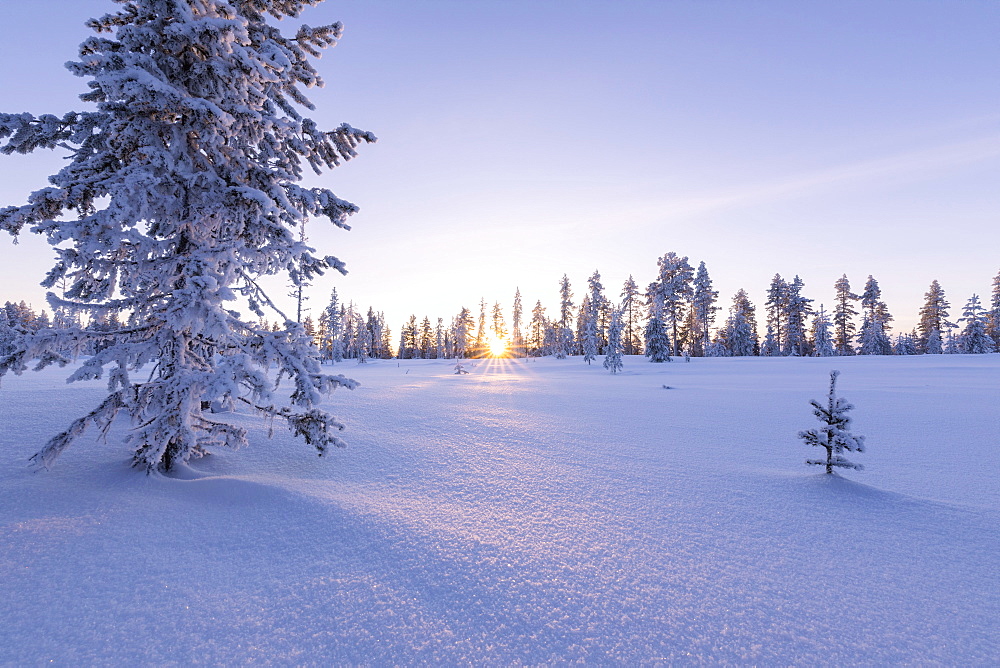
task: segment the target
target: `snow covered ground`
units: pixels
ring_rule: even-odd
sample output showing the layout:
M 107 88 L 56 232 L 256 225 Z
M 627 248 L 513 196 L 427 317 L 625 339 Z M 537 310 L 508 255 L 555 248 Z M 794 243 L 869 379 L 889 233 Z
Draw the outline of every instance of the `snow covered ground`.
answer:
M 79 441 L 49 472 L 31 472 L 25 462 L 54 433 L 100 401 L 101 383 L 65 386 L 65 369 L 4 379 L 0 400 L 0 659 L 3 665 L 274 664 L 500 664 L 584 662 L 591 664 L 997 664 L 1000 660 L 1000 441 L 1000 355 L 826 359 L 703 359 L 659 365 L 631 357 L 618 377 L 576 359 L 472 362 L 460 377 L 447 361 L 382 361 L 336 368 L 363 383 L 357 391 L 335 393 L 330 407 L 348 423 L 350 448 L 321 459 L 276 424 L 273 441 L 256 415 L 232 417 L 257 431 L 250 449 L 209 456 L 177 478 L 149 477 L 126 466 L 128 455 L 113 432 L 107 442 Z M 807 400 L 824 398 L 831 368 L 842 370 L 837 390 L 856 405 L 854 431 L 867 435 L 868 453 L 849 456 L 867 469 L 829 478 L 803 460 L 822 455 L 798 441 L 796 432 L 816 425 Z

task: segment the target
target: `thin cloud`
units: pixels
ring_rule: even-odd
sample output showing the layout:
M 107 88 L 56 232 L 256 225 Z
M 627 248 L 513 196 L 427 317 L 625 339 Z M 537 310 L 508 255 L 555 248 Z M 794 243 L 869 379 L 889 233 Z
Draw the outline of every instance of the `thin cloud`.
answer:
M 760 183 L 682 197 L 644 208 L 644 217 L 660 219 L 693 216 L 722 209 L 771 203 L 811 194 L 833 191 L 853 184 L 883 181 L 916 181 L 957 167 L 1000 157 L 1000 134 L 977 139 L 884 157 L 792 176 L 782 180 Z

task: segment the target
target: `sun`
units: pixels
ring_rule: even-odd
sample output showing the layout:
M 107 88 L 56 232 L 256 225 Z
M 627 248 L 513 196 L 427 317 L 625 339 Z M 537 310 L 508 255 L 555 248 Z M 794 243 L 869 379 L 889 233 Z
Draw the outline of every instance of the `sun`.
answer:
M 506 356 L 508 349 L 508 345 L 506 340 L 497 336 L 491 336 L 488 341 L 488 346 L 491 357 L 502 357 Z

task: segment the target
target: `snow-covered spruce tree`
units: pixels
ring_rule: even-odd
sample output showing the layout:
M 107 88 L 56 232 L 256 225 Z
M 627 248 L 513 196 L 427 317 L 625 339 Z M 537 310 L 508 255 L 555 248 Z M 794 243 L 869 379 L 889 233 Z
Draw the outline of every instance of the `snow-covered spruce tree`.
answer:
M 384 319 L 370 306 L 364 319 L 364 329 L 367 331 L 366 338 L 370 345 L 369 349 L 369 356 L 373 358 L 382 359 L 387 358 L 387 351 L 384 346 L 385 336 Z
M 959 337 L 958 344 L 961 352 L 972 354 L 983 354 L 995 352 L 995 345 L 993 340 L 986 331 L 987 314 L 981 305 L 978 295 L 973 294 L 963 309 L 963 317 L 958 321 L 966 323 L 964 328 Z
M 946 334 L 944 346 L 944 354 L 957 354 L 961 352 L 959 338 L 954 335 L 953 331 L 949 329 Z
M 800 356 L 808 356 L 808 344 L 806 336 L 806 317 L 813 312 L 809 304 L 814 300 L 803 297 L 801 291 L 804 286 L 803 281 L 796 275 L 792 282 L 787 285 L 788 289 L 785 319 L 787 324 L 787 332 L 782 351 L 783 355 Z
M 924 347 L 924 354 L 944 354 L 944 345 L 941 336 L 941 332 L 936 329 L 932 329 L 927 337 Z
M 585 295 L 580 307 L 577 322 L 577 340 L 579 344 L 580 351 L 583 356 L 583 361 L 590 365 L 595 358 L 598 352 L 596 328 L 597 324 L 594 317 L 591 298 L 589 294 Z
M 0 114 L 3 153 L 25 153 L 40 148 L 69 148 L 70 163 L 50 179 L 52 186 L 31 194 L 28 205 L 0 210 L 0 228 L 16 236 L 25 226 L 49 239 L 59 259 L 42 284 L 50 288 L 66 277 L 72 283 L 65 296 L 74 308 L 91 313 L 128 312 L 134 324 L 100 334 L 76 328 L 42 331 L 20 338 L 16 352 L 0 360 L 0 374 L 69 361 L 57 352 L 67 339 L 100 339 L 109 343 L 69 377 L 71 381 L 101 377 L 109 365 L 109 394 L 100 405 L 51 440 L 33 459 L 46 467 L 92 423 L 105 428 L 123 410 L 135 423 L 127 439 L 134 448 L 134 464 L 150 471 L 167 470 L 218 445 L 237 448 L 247 443 L 245 429 L 210 420 L 201 410 L 202 403 L 232 396 L 271 416 L 285 419 L 292 431 L 323 454 L 329 446 L 345 445 L 334 433 L 344 426 L 317 406 L 323 393 L 356 384 L 341 376 L 323 375 L 302 327 L 287 318 L 284 331 L 266 332 L 224 304 L 242 296 L 259 317 L 271 303 L 256 281 L 260 276 L 295 271 L 304 280 L 330 269 L 344 270 L 336 257 L 314 257 L 295 232 L 309 216 L 322 217 L 343 228 L 356 207 L 325 189 L 297 186 L 306 164 L 318 173 L 352 158 L 359 143 L 376 141 L 373 135 L 345 125 L 326 133 L 295 109 L 312 107 L 299 89 L 323 84 L 309 60 L 340 37 L 342 26 L 301 27 L 293 38 L 283 36 L 267 19 L 296 16 L 314 0 L 120 0 L 121 11 L 88 22 L 98 34 L 80 45 L 80 60 L 67 65 L 74 74 L 91 79 L 83 101 L 96 103 L 96 111 L 37 117 L 27 114 Z M 279 405 L 269 367 L 292 380 L 291 407 Z
M 434 359 L 442 359 L 446 357 L 446 345 L 443 318 L 438 317 L 434 332 Z
M 786 331 L 786 319 L 789 296 L 789 284 L 778 274 L 774 275 L 767 292 L 767 299 L 765 303 L 766 321 L 766 335 L 762 353 L 766 356 L 775 356 L 780 355 L 782 350 Z
M 493 307 L 492 312 L 491 338 L 507 341 L 508 336 L 505 320 L 503 314 L 502 308 L 499 302 L 496 302 Z
M 601 340 L 603 336 L 600 326 L 601 310 L 606 299 L 603 294 L 603 286 L 600 279 L 599 270 L 595 271 L 588 280 L 588 286 L 590 290 L 581 307 L 580 319 L 581 323 L 581 341 L 584 360 L 589 366 L 601 349 Z
M 398 353 L 399 359 L 419 359 L 419 329 L 415 315 L 411 315 L 404 326 L 401 329 L 400 345 Z
M 864 436 L 854 435 L 850 432 L 851 418 L 846 414 L 855 407 L 843 398 L 836 397 L 835 391 L 837 378 L 840 372 L 835 370 L 830 373 L 830 388 L 826 407 L 814 400 L 810 402 L 813 407 L 813 413 L 824 426 L 799 432 L 798 436 L 808 445 L 823 447 L 827 453 L 826 459 L 809 460 L 805 462 L 810 465 L 824 465 L 826 474 L 832 474 L 834 467 L 862 470 L 863 466 L 849 461 L 841 454 L 846 451 L 864 452 Z
M 570 355 L 583 355 L 585 346 L 584 335 L 589 312 L 589 305 L 590 301 L 589 294 L 584 294 L 583 300 L 580 305 L 577 311 L 576 322 L 576 328 L 572 338 L 573 344 L 570 348 Z
M 622 311 L 619 309 L 614 309 L 612 313 L 611 319 L 608 330 L 608 343 L 603 364 L 604 368 L 608 369 L 613 374 L 619 372 L 623 367 L 622 355 L 623 351 L 623 345 L 622 336 L 623 330 Z
M 1000 347 L 1000 272 L 993 278 L 992 288 L 991 307 L 988 313 L 988 320 L 987 331 L 994 340 L 998 347 Z
M 0 356 L 4 356 L 13 352 L 14 348 L 13 344 L 16 339 L 18 334 L 13 325 L 9 320 L 7 313 L 5 309 L 0 308 Z
M 774 328 L 772 324 L 768 324 L 766 330 L 764 340 L 761 346 L 761 356 L 771 357 L 780 355 L 780 350 L 778 346 Z
M 613 309 L 613 305 L 605 295 L 599 272 L 596 270 L 588 280 L 590 299 L 590 313 L 589 318 L 593 323 L 596 349 L 598 354 L 603 353 L 607 344 L 607 331 Z
M 622 301 L 621 306 L 623 325 L 623 352 L 627 355 L 638 354 L 641 350 L 641 335 L 636 331 L 640 326 L 640 312 L 641 304 L 639 299 L 640 295 L 638 288 L 632 276 L 630 274 L 623 287 L 621 295 Z
M 431 359 L 433 356 L 433 333 L 429 317 L 425 316 L 419 327 L 418 334 L 418 341 L 417 345 L 419 353 L 419 357 L 423 359 Z
M 881 291 L 877 281 L 870 275 L 867 280 L 861 299 L 863 314 L 863 321 L 861 331 L 859 335 L 859 354 L 866 355 L 891 355 L 893 346 L 886 331 L 887 324 L 893 319 L 885 303 L 881 301 Z
M 655 315 L 649 318 L 645 331 L 645 339 L 644 344 L 645 352 L 645 356 L 649 357 L 651 362 L 658 363 L 667 362 L 671 361 L 670 352 L 670 341 L 663 322 Z
M 760 348 L 757 330 L 755 308 L 745 291 L 741 288 L 734 296 L 729 316 L 720 338 L 729 356 L 753 356 L 758 354 Z
M 511 346 L 512 354 L 514 358 L 525 356 L 524 351 L 524 341 L 522 331 L 523 309 L 521 293 L 518 287 L 516 289 L 513 306 L 512 315 Z
M 937 354 L 941 352 L 941 333 L 952 325 L 947 321 L 949 304 L 945 297 L 945 292 L 936 279 L 931 284 L 928 291 L 925 295 L 925 304 L 920 308 L 917 329 L 919 336 L 917 343 L 918 352 L 932 354 Z
M 696 315 L 696 309 L 692 302 L 688 308 L 679 331 L 678 336 L 682 353 L 687 359 L 694 353 L 694 349 L 697 344 L 700 333 Z M 698 356 L 702 356 L 700 347 L 698 350 Z
M 916 343 L 917 336 L 914 331 L 908 334 L 899 333 L 893 350 L 894 354 L 899 355 L 914 355 L 918 354 Z
M 834 340 L 834 347 L 837 355 L 853 355 L 854 351 L 851 343 L 855 336 L 856 328 L 853 317 L 858 314 L 852 303 L 861 297 L 851 292 L 850 283 L 845 273 L 834 285 L 835 291 L 835 307 L 832 319 L 835 333 Z
M 288 296 L 296 301 L 296 312 L 295 321 L 299 323 L 303 323 L 303 313 L 309 309 L 305 307 L 305 303 L 309 298 L 305 292 L 312 284 L 308 278 L 306 272 L 301 271 L 299 267 L 292 267 L 288 274 L 290 279 Z M 305 220 L 300 222 L 299 237 L 299 243 L 306 247 L 308 239 L 305 232 Z
M 486 356 L 487 350 L 486 312 L 485 298 L 481 298 L 480 305 L 480 314 L 478 320 L 477 333 L 472 348 L 472 357 L 478 358 Z
M 822 304 L 819 310 L 814 317 L 812 330 L 813 342 L 813 355 L 819 357 L 829 357 L 837 354 L 834 348 L 834 343 L 830 333 L 831 324 Z
M 472 313 L 468 308 L 462 307 L 459 313 L 454 319 L 452 327 L 452 337 L 454 342 L 455 356 L 461 358 L 471 357 L 472 331 L 475 325 Z
M 321 326 L 325 333 L 321 345 L 321 351 L 323 358 L 339 364 L 343 359 L 342 321 L 340 310 L 340 305 L 336 288 L 331 291 L 331 300 L 321 316 Z
M 693 295 L 693 287 L 694 271 L 688 262 L 688 258 L 679 256 L 674 252 L 668 252 L 658 260 L 659 271 L 657 280 L 648 287 L 648 298 L 655 307 L 654 313 L 669 330 L 672 353 L 675 357 L 680 354 L 679 330 L 682 324 L 685 305 Z
M 715 314 L 720 308 L 714 305 L 718 298 L 718 291 L 713 290 L 713 285 L 704 262 L 702 260 L 697 269 L 693 284 L 692 311 L 694 318 L 694 328 L 689 342 L 693 356 L 703 356 L 711 341 L 710 331 L 714 322 Z
M 572 299 L 573 295 L 568 277 L 565 273 L 560 280 L 560 315 L 557 328 L 554 353 L 557 359 L 564 359 L 568 356 L 573 345 L 573 335 L 571 325 L 573 304 Z

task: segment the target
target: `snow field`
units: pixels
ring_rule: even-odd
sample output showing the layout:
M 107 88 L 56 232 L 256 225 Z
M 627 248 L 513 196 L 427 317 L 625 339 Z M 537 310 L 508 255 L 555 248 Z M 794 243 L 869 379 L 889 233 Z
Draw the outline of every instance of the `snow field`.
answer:
M 68 450 L 52 471 L 32 473 L 24 463 L 53 434 L 102 398 L 101 383 L 65 386 L 60 369 L 6 379 L 0 391 L 0 664 L 64 664 L 501 664 L 585 662 L 591 664 L 991 664 L 1000 660 L 1000 574 L 997 442 L 1000 354 L 874 358 L 706 358 L 655 365 L 630 356 L 617 376 L 580 360 L 487 360 L 467 363 L 468 375 L 453 375 L 454 362 L 428 360 L 343 363 L 336 370 L 362 382 L 360 389 L 333 394 L 328 409 L 347 423 L 349 447 L 321 460 L 277 423 L 272 441 L 261 417 L 231 416 L 252 429 L 251 448 L 212 455 L 173 478 L 149 477 L 128 467 L 117 426 L 104 445 L 87 437 Z M 868 451 L 852 457 L 867 469 L 830 478 L 802 462 L 821 453 L 800 443 L 795 433 L 816 423 L 807 401 L 825 398 L 830 368 L 842 370 L 837 392 L 855 404 L 853 431 L 867 436 Z

